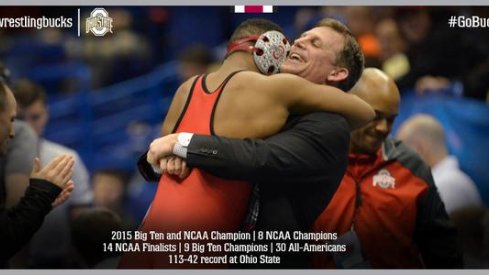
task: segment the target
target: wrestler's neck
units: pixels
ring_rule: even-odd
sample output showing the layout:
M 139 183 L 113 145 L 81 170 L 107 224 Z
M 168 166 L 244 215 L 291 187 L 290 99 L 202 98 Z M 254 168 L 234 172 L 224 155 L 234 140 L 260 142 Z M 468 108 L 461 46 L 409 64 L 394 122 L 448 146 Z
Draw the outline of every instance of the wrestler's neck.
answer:
M 233 53 L 226 58 L 218 71 L 218 72 L 226 74 L 241 70 L 252 71 L 258 72 L 258 68 L 256 66 L 254 62 L 253 57 L 249 52 L 243 52 L 237 52 Z

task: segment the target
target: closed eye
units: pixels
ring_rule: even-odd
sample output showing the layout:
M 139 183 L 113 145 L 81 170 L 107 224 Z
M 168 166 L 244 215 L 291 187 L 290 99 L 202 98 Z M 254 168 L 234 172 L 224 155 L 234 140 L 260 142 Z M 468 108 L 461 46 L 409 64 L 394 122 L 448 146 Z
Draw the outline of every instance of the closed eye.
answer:
M 312 43 L 314 47 L 319 48 L 321 47 L 321 42 L 319 40 L 315 39 Z

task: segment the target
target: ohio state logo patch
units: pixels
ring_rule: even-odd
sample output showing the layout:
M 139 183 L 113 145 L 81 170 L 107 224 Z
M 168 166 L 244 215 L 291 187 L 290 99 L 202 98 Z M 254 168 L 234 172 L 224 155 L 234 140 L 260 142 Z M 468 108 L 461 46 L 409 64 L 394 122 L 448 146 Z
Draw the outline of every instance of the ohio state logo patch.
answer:
M 384 169 L 382 169 L 374 176 L 373 177 L 373 186 L 375 187 L 379 187 L 383 189 L 391 188 L 394 189 L 395 187 L 395 178 L 391 176 L 388 170 Z

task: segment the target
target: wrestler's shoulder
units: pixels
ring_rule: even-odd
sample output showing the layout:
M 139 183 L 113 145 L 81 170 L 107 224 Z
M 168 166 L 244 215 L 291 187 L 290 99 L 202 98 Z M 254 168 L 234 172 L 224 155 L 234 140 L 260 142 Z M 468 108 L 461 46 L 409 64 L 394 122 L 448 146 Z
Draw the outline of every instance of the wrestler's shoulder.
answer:
M 191 77 L 185 81 L 180 85 L 180 88 L 188 87 L 192 86 L 195 81 L 199 76 L 200 75 L 196 75 L 192 77 Z
M 198 77 L 198 75 L 197 75 L 188 79 L 181 84 L 177 90 L 175 94 L 177 96 L 186 97 L 188 94 L 193 84 Z

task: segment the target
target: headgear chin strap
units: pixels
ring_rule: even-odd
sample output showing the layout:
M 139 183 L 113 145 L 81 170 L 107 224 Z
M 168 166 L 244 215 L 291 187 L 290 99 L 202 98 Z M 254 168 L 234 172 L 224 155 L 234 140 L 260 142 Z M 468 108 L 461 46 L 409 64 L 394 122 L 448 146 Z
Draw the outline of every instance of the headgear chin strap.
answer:
M 244 51 L 253 53 L 255 64 L 261 73 L 269 75 L 278 73 L 281 63 L 285 60 L 289 53 L 290 49 L 290 44 L 285 36 L 281 33 L 277 31 L 268 31 L 260 35 L 256 35 L 248 36 L 242 39 L 233 42 L 228 45 L 227 52 L 227 56 L 238 51 Z M 249 45 L 248 42 L 255 42 L 254 45 Z

